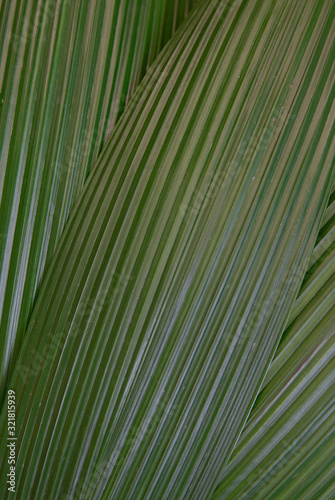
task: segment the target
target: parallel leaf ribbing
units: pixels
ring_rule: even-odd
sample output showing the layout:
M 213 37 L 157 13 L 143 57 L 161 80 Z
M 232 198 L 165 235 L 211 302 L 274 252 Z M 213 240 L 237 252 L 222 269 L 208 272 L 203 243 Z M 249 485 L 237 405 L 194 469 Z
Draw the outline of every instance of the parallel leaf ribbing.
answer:
M 185 22 L 139 88 L 107 144 L 62 237 L 40 292 L 11 383 L 17 392 L 18 457 L 17 498 L 61 498 L 65 496 L 100 498 L 209 498 L 242 429 L 274 353 L 305 272 L 334 178 L 334 89 L 330 74 L 334 63 L 334 7 L 331 0 L 301 1 L 258 0 L 254 3 L 242 0 L 232 3 L 206 2 Z M 2 413 L 1 431 L 6 424 Z
M 13 361 L 20 347 L 31 309 L 46 266 L 54 250 L 70 211 L 102 146 L 149 66 L 191 8 L 193 0 L 131 0 L 100 1 L 18 0 L 5 0 L 0 6 L 0 142 L 1 161 L 0 176 L 0 328 L 1 336 L 0 369 L 0 396 L 1 402 Z
M 318 347 L 303 368 L 298 371 L 289 388 L 277 395 L 282 405 L 274 403 L 274 408 L 270 408 L 267 413 L 268 420 L 263 420 L 263 427 L 253 434 L 247 444 L 244 440 L 244 446 L 224 472 L 222 480 L 213 497 L 225 499 L 244 499 L 256 497 L 262 499 L 290 498 L 295 499 L 333 498 L 329 491 L 334 490 L 335 412 L 335 383 L 335 355 L 334 343 L 329 337 L 334 335 L 335 321 L 328 331 L 328 338 Z
M 249 498 L 257 494 L 257 498 L 323 498 L 323 491 L 334 488 L 334 479 L 332 458 L 335 450 L 334 415 L 335 393 L 335 266 L 333 200 L 333 192 L 322 220 L 317 241 L 300 290 L 294 305 L 286 328 L 242 434 L 232 456 L 230 464 L 222 475 L 222 481 L 213 498 Z
M 284 387 L 288 381 L 295 373 L 297 368 L 308 358 L 311 351 L 321 342 L 323 330 L 318 329 L 320 322 L 325 322 L 328 327 L 335 319 L 329 314 L 335 301 L 335 248 L 332 239 L 324 238 L 315 246 L 310 263 L 314 260 L 315 253 L 320 251 L 320 245 L 323 241 L 323 258 L 318 260 L 313 266 L 309 265 L 296 301 L 293 306 L 287 326 L 284 332 L 275 355 L 264 380 L 262 390 L 255 403 L 249 421 L 265 407 L 269 404 L 268 398 L 273 398 L 278 392 L 278 387 Z M 331 226 L 328 225 L 328 235 L 334 232 L 335 220 L 332 220 Z M 328 215 L 328 208 L 324 217 L 324 220 Z

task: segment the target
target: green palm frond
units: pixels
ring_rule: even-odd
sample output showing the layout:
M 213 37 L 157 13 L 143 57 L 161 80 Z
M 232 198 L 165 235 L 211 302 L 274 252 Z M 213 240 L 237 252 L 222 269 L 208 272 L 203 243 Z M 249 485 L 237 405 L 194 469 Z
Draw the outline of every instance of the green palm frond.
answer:
M 1 154 L 0 181 L 1 204 L 0 209 L 0 267 L 1 271 L 0 320 L 1 343 L 0 366 L 0 388 L 1 402 L 11 373 L 11 367 L 22 342 L 28 319 L 45 269 L 54 251 L 71 209 L 100 150 L 148 67 L 188 12 L 192 2 L 188 0 L 118 0 L 112 1 L 8 0 L 0 4 L 0 147 Z
M 333 230 L 335 226 L 332 194 L 329 205 L 324 215 L 317 241 L 304 281 L 291 313 L 289 321 L 273 360 L 266 375 L 261 392 L 257 398 L 239 442 L 233 453 L 231 462 L 222 475 L 222 481 L 213 497 L 226 499 L 245 498 L 332 498 L 331 492 L 334 488 L 333 460 L 335 447 L 334 419 L 335 399 L 335 259 Z
M 334 4 L 329 0 L 307 1 L 243 1 L 231 2 L 203 1 L 173 37 L 150 70 L 115 127 L 85 185 L 49 265 L 30 320 L 9 386 L 17 392 L 17 498 L 178 498 L 209 498 L 223 492 L 239 474 L 247 478 L 250 466 L 246 449 L 252 449 L 248 439 L 258 427 L 257 413 L 267 392 L 283 391 L 272 431 L 262 424 L 259 432 L 269 442 L 271 460 L 279 460 L 283 453 L 298 463 L 298 455 L 276 445 L 290 422 L 294 443 L 308 435 L 308 425 L 316 419 L 315 432 L 303 454 L 315 453 L 321 437 L 328 436 L 331 427 L 325 411 L 332 411 L 332 309 L 320 280 L 325 279 L 331 252 L 321 261 L 315 246 L 312 267 L 308 265 L 323 217 L 327 218 L 321 238 L 330 232 L 332 204 L 325 210 L 334 180 Z M 291 362 L 298 363 L 298 356 L 290 350 L 289 365 L 276 361 L 300 333 L 298 325 L 301 320 L 311 333 L 298 341 L 313 352 L 295 379 L 297 400 L 272 372 L 291 376 Z M 6 412 L 1 412 L 2 450 L 6 439 Z M 316 397 L 323 402 L 322 412 L 311 395 L 317 384 L 323 388 Z M 306 428 L 292 426 L 301 412 L 307 419 Z M 324 454 L 323 474 L 329 474 L 328 455 Z M 263 458 L 267 450 L 260 441 L 257 450 Z M 268 481 L 259 495 L 268 494 Z M 321 335 L 323 340 L 317 349 L 314 344 Z M 234 459 L 226 467 L 235 447 Z M 313 308 L 322 307 L 320 315 Z

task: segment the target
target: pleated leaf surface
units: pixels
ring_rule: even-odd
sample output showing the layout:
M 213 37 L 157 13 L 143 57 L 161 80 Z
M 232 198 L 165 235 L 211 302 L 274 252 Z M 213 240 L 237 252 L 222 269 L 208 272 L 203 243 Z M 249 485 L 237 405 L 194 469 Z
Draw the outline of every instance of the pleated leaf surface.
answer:
M 334 230 L 335 226 L 334 211 L 334 196 L 332 192 L 308 269 L 277 351 L 264 380 L 262 389 L 256 400 L 248 420 L 232 456 L 231 462 L 222 475 L 222 480 L 213 498 L 231 499 L 240 498 L 292 498 L 297 499 L 332 498 L 335 487 L 334 465 L 335 437 L 334 428 L 335 388 L 335 273 Z
M 35 306 L 10 385 L 17 395 L 17 498 L 193 498 L 210 498 L 240 435 L 287 322 L 309 262 L 334 179 L 334 4 L 329 0 L 280 2 L 276 0 L 240 1 L 231 3 L 203 2 L 177 32 L 150 71 L 115 128 L 87 182 L 54 255 Z M 2 413 L 1 436 L 6 436 L 6 414 Z
M 0 7 L 0 269 L 0 396 L 1 402 L 15 358 L 20 347 L 27 323 L 43 274 L 62 232 L 71 209 L 104 142 L 149 66 L 190 9 L 192 1 L 186 0 L 115 0 L 111 1 L 5 0 Z

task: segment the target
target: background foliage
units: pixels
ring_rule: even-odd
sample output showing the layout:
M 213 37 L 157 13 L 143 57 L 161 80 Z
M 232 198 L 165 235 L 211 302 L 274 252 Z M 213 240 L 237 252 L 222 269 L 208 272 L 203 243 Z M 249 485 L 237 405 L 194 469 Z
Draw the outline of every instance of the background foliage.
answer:
M 334 491 L 334 273 L 335 269 L 334 132 L 334 3 L 330 0 L 212 1 L 153 1 L 73 2 L 10 0 L 1 3 L 0 48 L 1 238 L 1 389 L 4 403 L 0 418 L 3 471 L 7 469 L 7 388 L 16 392 L 16 498 L 225 498 L 332 498 Z M 0 480 L 4 499 L 8 496 L 6 472 Z

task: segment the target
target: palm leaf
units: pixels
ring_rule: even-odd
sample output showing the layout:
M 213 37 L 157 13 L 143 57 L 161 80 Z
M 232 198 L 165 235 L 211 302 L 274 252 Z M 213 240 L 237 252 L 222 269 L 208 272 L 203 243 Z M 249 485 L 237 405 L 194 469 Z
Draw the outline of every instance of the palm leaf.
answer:
M 0 312 L 1 349 L 0 354 L 0 401 L 11 372 L 11 367 L 21 344 L 31 309 L 45 269 L 54 250 L 70 211 L 83 185 L 92 163 L 97 157 L 104 140 L 110 133 L 146 70 L 191 7 L 190 0 L 160 1 L 151 0 L 75 1 L 8 0 L 1 3 L 0 14 L 0 149 L 1 153 L 0 186 L 1 199 L 0 212 L 0 233 L 1 237 L 0 260 L 1 277 Z
M 59 498 L 63 495 L 82 498 L 207 498 L 213 489 L 237 441 L 272 358 L 306 270 L 334 178 L 334 90 L 331 77 L 334 58 L 333 3 L 326 0 L 314 2 L 240 1 L 233 4 L 203 3 L 173 38 L 136 93 L 117 125 L 87 183 L 55 253 L 37 301 L 11 382 L 17 397 L 18 456 L 17 497 Z M 1 427 L 5 439 L 5 415 L 3 411 Z
M 331 492 L 334 488 L 333 460 L 335 445 L 334 421 L 335 393 L 335 270 L 333 193 L 325 213 L 310 264 L 297 299 L 292 310 L 287 326 L 263 384 L 263 388 L 257 398 L 239 442 L 233 453 L 231 462 L 222 475 L 222 480 L 213 498 L 289 498 L 332 498 Z

